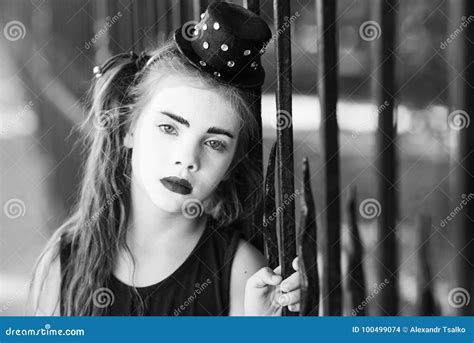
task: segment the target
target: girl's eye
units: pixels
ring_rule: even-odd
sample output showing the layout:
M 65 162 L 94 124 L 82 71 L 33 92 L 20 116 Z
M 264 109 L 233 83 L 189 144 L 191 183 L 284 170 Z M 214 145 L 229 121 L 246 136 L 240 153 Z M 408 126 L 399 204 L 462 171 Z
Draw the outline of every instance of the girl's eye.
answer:
M 215 140 L 211 140 L 206 142 L 211 148 L 218 151 L 222 151 L 225 150 L 226 146 L 222 141 Z
M 162 132 L 166 133 L 167 134 L 174 134 L 175 130 L 176 131 L 174 127 L 170 125 L 166 124 L 163 124 L 158 126 Z

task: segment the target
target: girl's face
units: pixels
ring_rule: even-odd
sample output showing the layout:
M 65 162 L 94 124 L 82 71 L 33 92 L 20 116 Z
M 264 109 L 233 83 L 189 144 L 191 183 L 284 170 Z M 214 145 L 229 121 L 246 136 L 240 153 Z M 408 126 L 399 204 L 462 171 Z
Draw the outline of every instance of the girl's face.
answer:
M 126 135 L 125 146 L 133 148 L 132 159 L 132 180 L 145 197 L 145 201 L 151 200 L 157 207 L 169 212 L 178 212 L 182 210 L 183 202 L 190 199 L 202 202 L 210 196 L 217 186 L 224 178 L 233 159 L 236 148 L 239 128 L 239 119 L 227 100 L 215 91 L 207 88 L 197 80 L 190 80 L 180 76 L 168 76 L 159 82 L 159 88 L 153 93 L 149 102 L 145 105 L 132 129 L 132 135 Z

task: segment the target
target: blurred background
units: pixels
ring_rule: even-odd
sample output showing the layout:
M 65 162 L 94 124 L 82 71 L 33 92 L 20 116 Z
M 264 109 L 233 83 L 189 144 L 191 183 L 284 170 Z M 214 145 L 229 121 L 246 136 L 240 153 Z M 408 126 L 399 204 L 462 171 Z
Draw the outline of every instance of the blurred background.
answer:
M 75 145 L 78 135 L 73 129 L 85 119 L 87 105 L 85 95 L 93 77 L 92 69 L 114 54 L 131 50 L 139 51 L 164 41 L 174 29 L 184 22 L 199 19 L 192 0 L 117 0 L 0 0 L 0 202 L 3 210 L 0 217 L 0 315 L 21 315 L 28 285 L 34 263 L 53 231 L 63 223 L 76 199 L 83 156 Z M 453 109 L 448 105 L 452 83 L 469 82 L 454 72 L 445 50 L 456 28 L 471 24 L 473 13 L 451 14 L 461 0 L 404 0 L 397 3 L 396 13 L 396 124 L 398 135 L 395 147 L 397 158 L 397 181 L 393 186 L 398 193 L 397 238 L 400 245 L 399 252 L 400 315 L 416 315 L 424 286 L 432 289 L 438 308 L 438 314 L 449 315 L 457 313 L 458 305 L 450 300 L 460 272 L 455 266 L 456 262 L 464 258 L 465 250 L 456 248 L 457 231 L 454 219 L 442 225 L 444 219 L 470 195 L 460 189 L 455 174 L 464 166 L 457 158 L 459 131 L 450 128 L 449 116 Z M 379 109 L 373 99 L 373 48 L 376 41 L 365 39 L 360 26 L 371 19 L 373 0 L 339 0 L 337 11 L 339 86 L 338 115 L 343 210 L 342 247 L 346 249 L 348 217 L 344 209 L 350 187 L 357 186 L 359 200 L 378 198 L 374 183 L 382 176 L 374 164 L 377 151 L 375 137 Z M 321 118 L 317 92 L 317 48 L 316 6 L 313 0 L 291 0 L 291 34 L 295 187 L 300 188 L 302 157 L 308 156 L 312 171 L 311 178 L 317 210 L 322 202 L 322 154 L 319 130 Z M 273 40 L 262 59 L 267 74 L 262 97 L 262 111 L 265 164 L 275 137 L 275 98 L 277 75 Z M 359 227 L 364 248 L 367 290 L 373 289 L 375 282 L 371 272 L 377 268 L 377 217 L 360 216 Z M 418 258 L 421 245 L 426 247 L 431 274 L 422 289 L 418 283 L 423 267 Z M 260 0 L 261 16 L 273 30 L 273 2 Z M 419 242 L 420 215 L 431 217 L 428 236 Z M 376 297 L 367 304 L 370 314 L 380 313 Z M 470 290 L 463 289 L 463 306 L 472 306 Z M 455 215 L 465 217 L 469 214 L 461 208 Z M 469 125 L 469 113 L 463 112 L 462 119 Z M 296 200 L 297 218 L 301 206 Z M 378 39 L 384 39 L 383 31 Z

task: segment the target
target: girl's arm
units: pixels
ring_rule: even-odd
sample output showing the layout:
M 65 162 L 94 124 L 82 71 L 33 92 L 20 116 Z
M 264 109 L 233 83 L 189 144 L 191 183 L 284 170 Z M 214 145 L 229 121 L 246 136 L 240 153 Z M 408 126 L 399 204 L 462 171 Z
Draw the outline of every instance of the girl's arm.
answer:
M 300 275 L 298 271 L 298 266 L 297 257 L 293 261 L 292 266 L 295 272 L 286 279 L 282 279 L 280 265 L 273 270 L 267 266 L 267 262 L 264 256 L 254 247 L 251 244 L 241 240 L 235 255 L 231 273 L 230 298 L 230 308 L 229 315 L 262 316 L 278 316 L 282 314 L 282 307 L 287 306 L 290 311 L 299 311 L 300 305 Z
M 47 250 L 40 257 L 36 267 L 27 302 L 26 309 L 26 315 L 47 316 L 59 316 L 60 272 L 60 262 L 58 254 L 57 244 L 54 244 Z
M 245 315 L 244 305 L 246 284 L 248 279 L 259 270 L 268 264 L 265 257 L 251 244 L 241 239 L 235 254 L 231 271 L 230 292 L 230 307 L 229 316 L 241 316 Z

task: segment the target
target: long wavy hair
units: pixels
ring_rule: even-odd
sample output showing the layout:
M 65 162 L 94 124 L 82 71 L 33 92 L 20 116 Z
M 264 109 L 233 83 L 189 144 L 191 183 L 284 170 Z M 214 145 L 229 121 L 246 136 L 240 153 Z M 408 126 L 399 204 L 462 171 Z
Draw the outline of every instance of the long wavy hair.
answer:
M 89 116 L 81 128 L 85 131 L 83 142 L 87 158 L 83 167 L 83 177 L 78 200 L 68 220 L 55 232 L 37 261 L 34 276 L 39 265 L 50 265 L 59 254 L 60 237 L 72 247 L 70 258 L 62 262 L 61 293 L 62 315 L 104 315 L 106 310 L 99 306 L 94 306 L 94 291 L 107 286 L 107 280 L 113 270 L 118 251 L 125 251 L 131 258 L 135 271 L 135 261 L 126 240 L 127 225 L 130 212 L 131 158 L 132 150 L 123 146 L 124 137 L 163 77 L 171 74 L 199 80 L 225 97 L 239 117 L 241 125 L 238 137 L 238 146 L 226 178 L 219 184 L 214 192 L 204 203 L 204 212 L 216 220 L 220 227 L 252 215 L 256 204 L 261 201 L 260 187 L 261 171 L 249 157 L 252 145 L 258 138 L 259 127 L 252 110 L 254 99 L 254 94 L 219 82 L 191 65 L 179 51 L 172 40 L 148 53 L 155 61 L 138 73 L 131 59 L 122 59 L 93 83 L 90 92 Z M 37 280 L 44 286 L 47 271 Z M 143 301 L 136 313 L 143 314 Z

